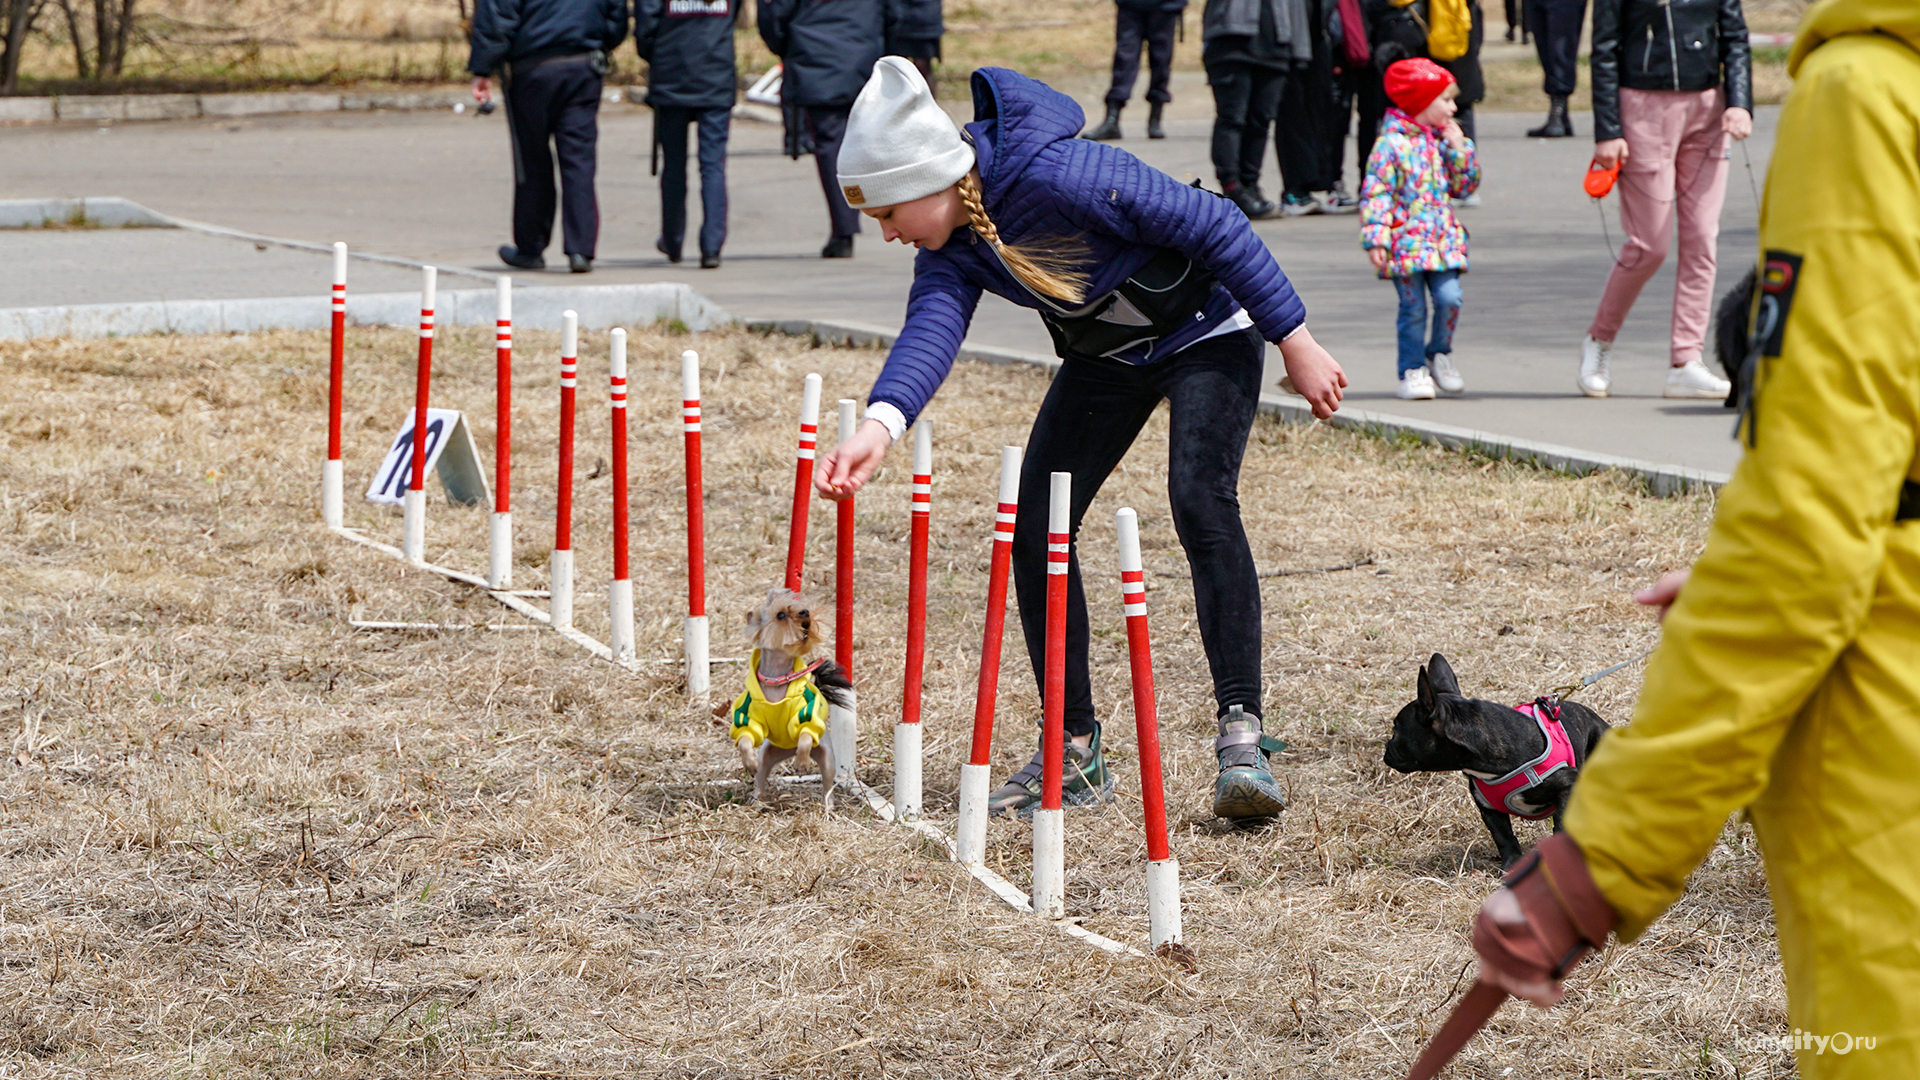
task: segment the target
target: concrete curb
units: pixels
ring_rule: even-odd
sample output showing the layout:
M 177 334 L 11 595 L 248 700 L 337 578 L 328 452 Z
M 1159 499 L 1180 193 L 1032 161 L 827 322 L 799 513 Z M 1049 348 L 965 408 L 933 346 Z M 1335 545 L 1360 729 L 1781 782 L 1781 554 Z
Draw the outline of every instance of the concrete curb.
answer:
M 106 227 L 176 227 L 175 221 L 141 205 L 119 197 L 90 197 L 83 198 L 26 200 L 0 200 L 0 228 L 35 228 L 64 225 Z
M 212 118 L 221 119 L 280 114 L 352 111 L 444 109 L 468 100 L 466 93 L 453 91 L 378 92 L 305 92 L 114 95 L 85 95 L 0 99 L 0 126 L 65 122 L 138 121 Z
M 225 119 L 282 114 L 452 109 L 456 105 L 472 106 L 471 93 L 462 89 L 418 91 L 302 91 L 120 95 L 87 95 L 0 98 L 0 126 L 70 122 L 98 122 L 197 119 Z M 644 87 L 607 87 L 607 103 L 638 102 Z
M 1664 497 L 1700 488 L 1718 491 L 1731 477 L 1727 474 L 1650 462 L 1442 424 L 1344 408 L 1325 423 L 1386 439 L 1412 437 L 1428 444 L 1575 475 L 1615 470 L 1639 477 L 1653 494 Z M 742 325 L 761 332 L 811 337 L 818 342 L 862 347 L 889 347 L 896 334 L 883 328 L 864 324 L 795 319 L 791 320 L 748 320 Z M 997 348 L 962 347 L 959 358 L 992 363 L 1025 364 L 1052 369 L 1060 367 L 1059 359 Z M 1290 423 L 1316 423 L 1310 408 L 1300 399 L 1263 393 L 1259 408 Z
M 329 297 L 317 291 L 315 295 L 300 297 L 88 305 L 0 310 L 0 341 L 60 337 L 85 339 L 161 333 L 208 334 L 320 329 L 331 325 L 331 305 Z M 521 288 L 514 293 L 515 326 L 524 329 L 559 330 L 563 310 L 576 310 L 582 328 L 639 327 L 663 319 L 676 319 L 695 332 L 733 321 L 728 313 L 684 284 L 656 284 Z M 418 292 L 349 295 L 347 309 L 350 324 L 417 327 L 420 298 Z M 439 291 L 436 318 L 439 325 L 490 326 L 496 321 L 497 295 L 493 288 Z

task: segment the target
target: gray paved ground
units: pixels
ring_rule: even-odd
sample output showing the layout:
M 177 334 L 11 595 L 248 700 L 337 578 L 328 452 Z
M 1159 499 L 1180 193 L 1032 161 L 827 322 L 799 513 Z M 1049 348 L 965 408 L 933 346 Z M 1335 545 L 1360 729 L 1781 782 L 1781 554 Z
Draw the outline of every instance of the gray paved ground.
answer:
M 1361 256 L 1353 217 L 1261 222 L 1256 225 L 1305 298 L 1315 335 L 1341 359 L 1354 383 L 1348 401 L 1358 407 L 1626 457 L 1726 473 L 1738 458 L 1727 413 L 1716 404 L 1661 399 L 1672 274 L 1665 269 L 1644 295 L 1616 348 L 1614 399 L 1590 402 L 1572 389 L 1577 351 L 1610 261 L 1600 215 L 1578 186 L 1591 141 L 1524 139 L 1537 115 L 1487 114 L 1480 120 L 1484 207 L 1462 212 L 1473 237 L 1473 261 L 1455 356 L 1470 385 L 1463 399 L 1407 404 L 1392 398 L 1394 296 Z M 507 140 L 500 118 L 418 112 L 0 130 L 0 199 L 122 195 L 170 215 L 311 242 L 345 240 L 358 249 L 498 273 L 490 252 L 505 238 L 511 189 Z M 656 182 L 647 176 L 650 113 L 641 107 L 611 106 L 602 115 L 600 260 L 591 279 L 552 273 L 521 276 L 525 284 L 685 281 L 738 316 L 829 319 L 897 328 L 903 316 L 912 252 L 863 236 L 855 260 L 823 262 L 816 255 L 828 229 L 812 162 L 782 157 L 776 126 L 736 122 L 730 156 L 731 234 L 721 270 L 669 265 L 651 249 L 658 222 Z M 287 294 L 326 289 L 325 258 L 134 229 L 76 233 L 0 234 L 0 307 L 173 298 Z M 1761 109 L 1756 137 L 1735 152 L 1720 245 L 1724 281 L 1753 256 L 1757 208 L 1745 165 L 1750 153 L 1755 184 L 1763 180 L 1777 109 Z M 1166 141 L 1131 138 L 1123 146 L 1177 177 L 1210 176 L 1205 88 L 1183 78 Z M 1048 340 L 1036 317 L 990 297 L 980 307 L 971 338 L 976 343 L 1047 354 Z M 409 272 L 355 263 L 354 291 L 413 288 Z M 1575 114 L 1579 130 L 1590 135 L 1590 116 Z M 1621 237 L 1608 203 L 1613 245 Z

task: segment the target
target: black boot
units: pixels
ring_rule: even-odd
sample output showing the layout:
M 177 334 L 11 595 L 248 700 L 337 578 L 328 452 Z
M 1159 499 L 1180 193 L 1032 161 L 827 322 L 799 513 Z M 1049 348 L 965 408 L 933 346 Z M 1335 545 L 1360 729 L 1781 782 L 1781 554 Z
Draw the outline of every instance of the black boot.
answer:
M 1567 97 L 1563 95 L 1553 95 L 1550 99 L 1550 109 L 1545 123 L 1541 126 L 1527 131 L 1527 136 L 1531 138 L 1559 138 L 1574 137 L 1574 132 L 1567 108 Z
M 1276 208 L 1272 202 L 1265 199 L 1256 186 L 1237 183 L 1223 183 L 1223 195 L 1238 206 L 1249 220 L 1261 220 L 1272 216 Z
M 1122 105 L 1108 103 L 1104 121 L 1099 125 L 1083 133 L 1082 138 L 1099 141 L 1114 141 L 1123 138 L 1119 122 Z
M 1164 139 L 1166 135 L 1162 122 L 1164 103 L 1154 102 L 1150 104 L 1147 132 L 1149 139 Z

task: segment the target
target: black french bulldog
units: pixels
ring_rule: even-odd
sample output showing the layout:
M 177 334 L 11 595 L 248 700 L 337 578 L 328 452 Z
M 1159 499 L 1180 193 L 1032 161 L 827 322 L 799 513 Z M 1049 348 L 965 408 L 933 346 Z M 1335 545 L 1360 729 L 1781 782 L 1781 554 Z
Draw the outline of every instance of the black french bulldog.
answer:
M 1553 744 L 1536 719 L 1513 707 L 1461 696 L 1457 680 L 1445 657 L 1436 652 L 1418 674 L 1418 698 L 1401 709 L 1394 721 L 1394 734 L 1385 747 L 1384 764 L 1404 774 L 1419 771 L 1463 771 L 1469 775 L 1469 789 L 1498 850 L 1503 870 L 1520 860 L 1523 852 L 1510 823 L 1513 812 L 1532 819 L 1551 815 L 1557 832 L 1579 770 L 1610 725 L 1591 709 L 1572 701 L 1553 705 L 1571 748 L 1572 763 L 1566 765 L 1564 751 L 1556 761 Z M 1502 780 L 1510 784 L 1500 807 L 1488 804 L 1485 783 Z

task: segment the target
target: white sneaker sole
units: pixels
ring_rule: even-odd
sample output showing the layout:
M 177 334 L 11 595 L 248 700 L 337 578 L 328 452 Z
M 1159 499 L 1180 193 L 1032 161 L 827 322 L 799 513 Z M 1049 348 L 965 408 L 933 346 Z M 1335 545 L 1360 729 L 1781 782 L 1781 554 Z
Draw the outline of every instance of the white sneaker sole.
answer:
M 1719 390 L 1704 388 L 1668 385 L 1665 390 L 1664 397 L 1670 399 L 1705 400 L 1724 400 L 1729 392 L 1723 389 Z
M 1610 386 L 1605 388 L 1597 389 L 1591 388 L 1583 382 L 1578 382 L 1577 385 L 1582 394 L 1591 398 L 1606 398 L 1610 396 Z

